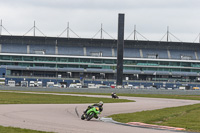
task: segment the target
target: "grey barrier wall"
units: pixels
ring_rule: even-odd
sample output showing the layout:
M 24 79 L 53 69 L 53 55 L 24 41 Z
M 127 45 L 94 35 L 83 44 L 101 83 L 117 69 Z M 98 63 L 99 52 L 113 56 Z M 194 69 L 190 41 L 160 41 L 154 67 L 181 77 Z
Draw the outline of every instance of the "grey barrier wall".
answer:
M 0 86 L 0 90 L 7 91 L 26 91 L 47 92 L 64 92 L 68 93 L 72 92 L 85 93 L 104 93 L 111 94 L 111 92 L 116 92 L 117 94 L 121 93 L 122 94 L 159 94 L 176 95 L 200 95 L 200 90 L 168 90 L 146 89 L 121 89 L 103 88 L 48 88 L 30 87 L 16 87 Z

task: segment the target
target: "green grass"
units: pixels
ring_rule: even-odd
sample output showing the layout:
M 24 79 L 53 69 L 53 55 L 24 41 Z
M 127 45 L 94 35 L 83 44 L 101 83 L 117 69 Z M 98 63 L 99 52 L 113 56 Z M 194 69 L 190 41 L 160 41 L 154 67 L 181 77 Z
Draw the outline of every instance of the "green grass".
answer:
M 174 99 L 178 99 L 193 100 L 200 100 L 200 95 L 178 95 L 168 94 L 170 95 L 164 94 L 129 94 L 117 93 L 118 96 L 122 96 L 135 97 L 142 97 L 157 98 L 165 98 Z M 54 93 L 69 94 L 76 94 L 91 95 L 105 95 L 109 96 L 112 94 L 110 93 L 94 93 L 78 92 L 47 92 L 50 93 Z
M 200 100 L 200 95 L 177 95 L 169 94 L 171 95 L 163 94 L 128 94 L 118 93 L 116 94 L 120 97 L 121 96 L 136 97 L 141 97 L 156 98 L 163 98 L 174 99 L 178 99 L 193 100 Z M 74 92 L 70 93 L 72 92 L 69 93 L 74 94 L 81 94 L 85 95 L 83 94 L 88 95 L 109 95 L 109 96 L 112 94 L 108 93 L 88 93 Z M 68 92 L 63 92 L 66 93 Z
M 71 104 L 88 103 L 98 103 L 99 101 L 103 101 L 104 103 L 108 103 L 125 102 L 134 102 L 129 100 L 124 99 L 120 99 L 102 98 L 84 97 L 74 96 L 60 95 L 42 94 L 31 94 L 19 93 L 5 92 L 1 92 L 0 90 L 0 104 Z
M 25 129 L 10 127 L 6 127 L 0 126 L 0 133 L 54 133 L 52 132 L 46 132 L 33 130 Z
M 193 100 L 200 100 L 200 95 L 174 95 L 160 94 L 119 94 L 119 96 L 123 96 L 136 97 L 142 97 L 157 98 L 165 98 L 174 99 L 178 99 Z
M 177 99 L 195 100 L 200 100 L 200 95 L 178 95 L 168 94 L 170 95 L 164 94 L 129 94 L 117 93 L 118 96 L 122 96 L 135 97 L 142 97 L 157 98 L 162 98 Z M 110 93 L 95 93 L 79 92 L 43 92 L 33 91 L 31 92 L 46 93 L 52 93 L 67 94 L 75 94 L 90 95 L 105 95 L 109 96 L 112 94 Z M 13 91 L 16 92 L 25 92 L 23 91 Z M 0 92 L 5 92 L 1 90 L 0 90 Z M 11 92 L 13 92 L 12 90 Z
M 150 111 L 145 111 L 133 113 L 122 114 L 112 115 L 108 117 L 111 117 L 116 121 L 124 123 L 133 122 L 141 122 L 151 124 L 161 125 L 168 126 L 179 127 L 184 128 L 189 131 L 198 132 L 200 132 L 200 104 L 194 104 L 196 105 L 192 105 L 177 107 L 161 109 Z

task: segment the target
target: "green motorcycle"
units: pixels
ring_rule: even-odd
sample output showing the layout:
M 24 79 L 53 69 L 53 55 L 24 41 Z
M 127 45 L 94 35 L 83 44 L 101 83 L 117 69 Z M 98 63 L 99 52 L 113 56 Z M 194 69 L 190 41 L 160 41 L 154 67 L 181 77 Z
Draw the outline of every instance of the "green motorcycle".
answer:
M 83 114 L 82 114 L 81 118 L 82 120 L 86 119 L 88 121 L 92 119 L 93 117 L 97 119 L 98 118 L 98 114 L 100 114 L 99 107 L 94 107 L 96 106 L 92 107 L 91 109 L 87 110 L 87 112 Z

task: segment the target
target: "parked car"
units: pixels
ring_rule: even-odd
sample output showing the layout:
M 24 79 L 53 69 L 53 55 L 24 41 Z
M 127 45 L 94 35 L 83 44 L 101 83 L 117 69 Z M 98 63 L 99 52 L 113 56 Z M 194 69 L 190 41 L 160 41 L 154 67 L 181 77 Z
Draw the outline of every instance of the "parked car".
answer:
M 116 88 L 116 84 L 111 84 L 110 88 L 111 87 L 112 88 Z
M 133 89 L 133 85 L 132 84 L 128 84 L 123 86 L 125 87 L 123 88 L 132 89 Z
M 191 89 L 195 90 L 199 90 L 199 87 L 194 87 Z
M 150 90 L 155 89 L 156 89 L 156 88 L 152 86 L 148 86 L 150 87 L 147 87 L 147 89 L 152 89 Z
M 70 88 L 82 88 L 82 84 L 80 83 L 71 83 L 69 87 Z
M 96 87 L 99 88 L 110 88 L 112 87 L 105 85 L 107 84 L 96 84 Z
M 161 90 L 165 90 L 167 88 L 163 87 L 158 88 Z

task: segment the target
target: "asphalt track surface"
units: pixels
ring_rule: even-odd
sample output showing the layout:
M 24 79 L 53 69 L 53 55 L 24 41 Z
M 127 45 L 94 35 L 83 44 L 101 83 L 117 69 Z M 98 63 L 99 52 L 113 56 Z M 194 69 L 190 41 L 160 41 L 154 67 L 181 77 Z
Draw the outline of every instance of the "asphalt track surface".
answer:
M 121 125 L 109 122 L 105 122 L 101 120 L 92 119 L 91 121 L 84 121 L 79 118 L 85 108 L 89 105 L 87 104 L 5 104 L 0 106 L 0 125 L 4 126 L 8 126 L 24 128 L 43 131 L 48 131 L 62 133 L 148 133 L 172 133 L 177 131 L 164 130 L 155 129 Z M 121 103 L 104 103 L 104 110 L 100 116 L 102 118 L 112 114 L 125 113 L 136 112 L 146 110 L 151 110 L 163 108 L 170 107 L 180 106 L 193 104 L 200 103 L 200 101 L 190 100 L 165 99 L 157 98 L 151 98 L 129 97 L 119 97 L 131 100 L 135 100 L 137 102 Z M 110 97 L 108 96 L 100 96 L 86 95 L 93 97 Z M 69 95 L 67 94 L 56 94 L 59 95 Z M 74 94 L 72 95 L 81 96 Z M 178 131 L 179 132 L 185 132 L 183 131 Z

